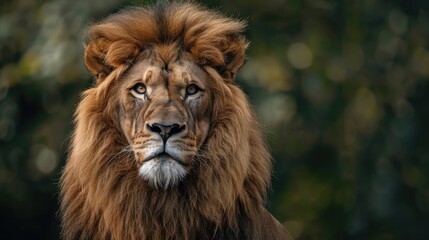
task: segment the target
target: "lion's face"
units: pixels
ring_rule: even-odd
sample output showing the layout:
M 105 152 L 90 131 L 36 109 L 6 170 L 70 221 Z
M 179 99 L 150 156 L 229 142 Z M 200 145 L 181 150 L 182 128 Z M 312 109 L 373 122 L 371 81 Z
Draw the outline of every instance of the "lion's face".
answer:
M 121 82 L 119 94 L 121 95 L 120 103 L 121 128 L 133 151 L 137 163 L 139 175 L 151 185 L 156 188 L 167 188 L 175 185 L 186 175 L 207 135 L 209 128 L 209 105 L 210 99 L 209 76 L 197 65 L 185 59 L 175 62 L 170 62 L 167 67 L 162 63 L 153 59 L 145 59 L 134 64 L 124 76 Z

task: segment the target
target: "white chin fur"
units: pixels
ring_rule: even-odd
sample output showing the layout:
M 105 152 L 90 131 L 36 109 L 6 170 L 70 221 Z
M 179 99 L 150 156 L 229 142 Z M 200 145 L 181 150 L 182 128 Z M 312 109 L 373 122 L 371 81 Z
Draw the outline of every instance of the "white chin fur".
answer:
M 185 169 L 181 164 L 176 161 L 172 160 L 167 160 L 161 161 L 157 159 L 153 159 L 144 163 L 139 169 L 139 175 L 145 180 L 149 182 L 149 184 L 156 188 L 161 188 L 166 189 L 169 187 L 177 185 L 179 182 L 187 173 Z

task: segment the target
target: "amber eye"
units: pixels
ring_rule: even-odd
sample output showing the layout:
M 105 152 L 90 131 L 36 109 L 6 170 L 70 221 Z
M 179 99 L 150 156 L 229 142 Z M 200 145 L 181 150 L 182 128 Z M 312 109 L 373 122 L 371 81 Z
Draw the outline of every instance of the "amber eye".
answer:
M 193 84 L 191 84 L 187 86 L 186 90 L 186 94 L 189 95 L 193 95 L 200 91 L 200 89 L 197 85 Z
M 138 83 L 131 88 L 133 92 L 134 91 L 136 94 L 140 94 L 141 95 L 146 93 L 146 88 L 144 84 L 142 83 Z

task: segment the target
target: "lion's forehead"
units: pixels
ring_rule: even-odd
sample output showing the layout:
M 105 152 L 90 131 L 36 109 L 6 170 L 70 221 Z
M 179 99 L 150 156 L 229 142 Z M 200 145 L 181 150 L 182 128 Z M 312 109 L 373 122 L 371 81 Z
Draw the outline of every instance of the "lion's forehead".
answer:
M 129 72 L 127 78 L 129 81 L 134 80 L 139 80 L 149 87 L 152 86 L 164 86 L 173 85 L 178 88 L 187 86 L 191 81 L 193 81 L 204 83 L 203 79 L 205 79 L 203 71 L 199 69 L 191 63 L 184 61 L 168 63 L 167 65 L 161 64 L 146 59 L 138 62 L 133 65 Z

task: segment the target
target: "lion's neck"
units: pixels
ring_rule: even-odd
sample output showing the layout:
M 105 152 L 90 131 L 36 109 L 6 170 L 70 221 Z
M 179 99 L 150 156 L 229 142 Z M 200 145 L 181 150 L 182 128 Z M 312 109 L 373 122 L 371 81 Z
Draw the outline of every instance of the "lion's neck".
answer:
M 213 216 L 207 216 L 208 213 L 203 213 L 202 204 L 194 198 L 192 190 L 182 188 L 180 191 L 153 192 L 151 191 L 145 193 L 145 200 L 143 204 L 145 208 L 141 214 L 141 226 L 145 226 L 142 234 L 148 239 L 216 239 L 213 237 L 222 235 L 230 235 L 232 232 L 239 236 L 239 230 L 234 228 L 229 227 L 224 219 L 213 219 L 218 215 L 224 215 L 221 210 L 212 213 Z
M 70 192 L 65 195 L 73 196 L 69 202 L 65 201 L 66 211 L 73 212 L 64 218 L 65 225 L 76 226 L 69 234 L 70 239 L 78 237 L 85 239 L 123 239 L 125 235 L 127 239 L 215 239 L 219 237 L 239 239 L 246 233 L 239 230 L 245 226 L 250 229 L 255 213 L 246 212 L 244 205 L 249 204 L 256 205 L 250 209 L 258 208 L 259 202 L 247 202 L 242 199 L 248 193 L 242 189 L 241 195 L 230 192 L 222 192 L 222 186 L 214 181 L 207 181 L 207 178 L 216 178 L 212 171 L 203 168 L 195 169 L 198 175 L 190 175 L 177 187 L 165 190 L 158 190 L 148 187 L 138 175 L 130 173 L 128 164 L 132 164 L 131 159 L 123 159 L 110 163 L 115 165 L 98 172 L 97 180 L 92 180 L 75 188 L 69 188 Z M 65 182 L 72 179 L 76 180 L 77 176 L 65 175 Z M 77 199 L 83 202 L 80 206 L 72 202 Z
M 240 231 L 240 227 L 246 226 L 251 229 L 250 224 L 256 212 L 247 213 L 243 204 L 251 204 L 258 205 L 258 202 L 244 202 L 239 195 L 231 196 L 226 196 L 233 193 L 219 193 L 220 187 L 212 183 L 212 186 L 207 186 L 204 178 L 215 177 L 208 173 L 209 169 L 200 169 L 195 170 L 200 174 L 194 175 L 190 175 L 180 184 L 176 187 L 165 190 L 158 190 L 151 188 L 144 184 L 138 185 L 130 186 L 131 189 L 121 188 L 117 189 L 115 193 L 116 197 L 111 200 L 113 204 L 118 203 L 115 216 L 120 216 L 122 223 L 116 223 L 117 228 L 110 230 L 113 232 L 121 232 L 114 235 L 121 236 L 130 236 L 124 232 L 129 227 L 129 220 L 133 221 L 135 225 L 140 226 L 140 230 L 135 233 L 136 236 L 146 236 L 146 239 L 215 239 L 219 237 L 225 238 L 230 236 L 240 240 L 244 233 Z M 136 182 L 143 181 L 140 179 L 136 179 Z M 257 205 L 251 209 L 258 209 Z M 248 192 L 241 192 L 245 195 Z M 124 192 L 129 194 L 124 196 Z M 130 212 L 130 208 L 135 210 Z

